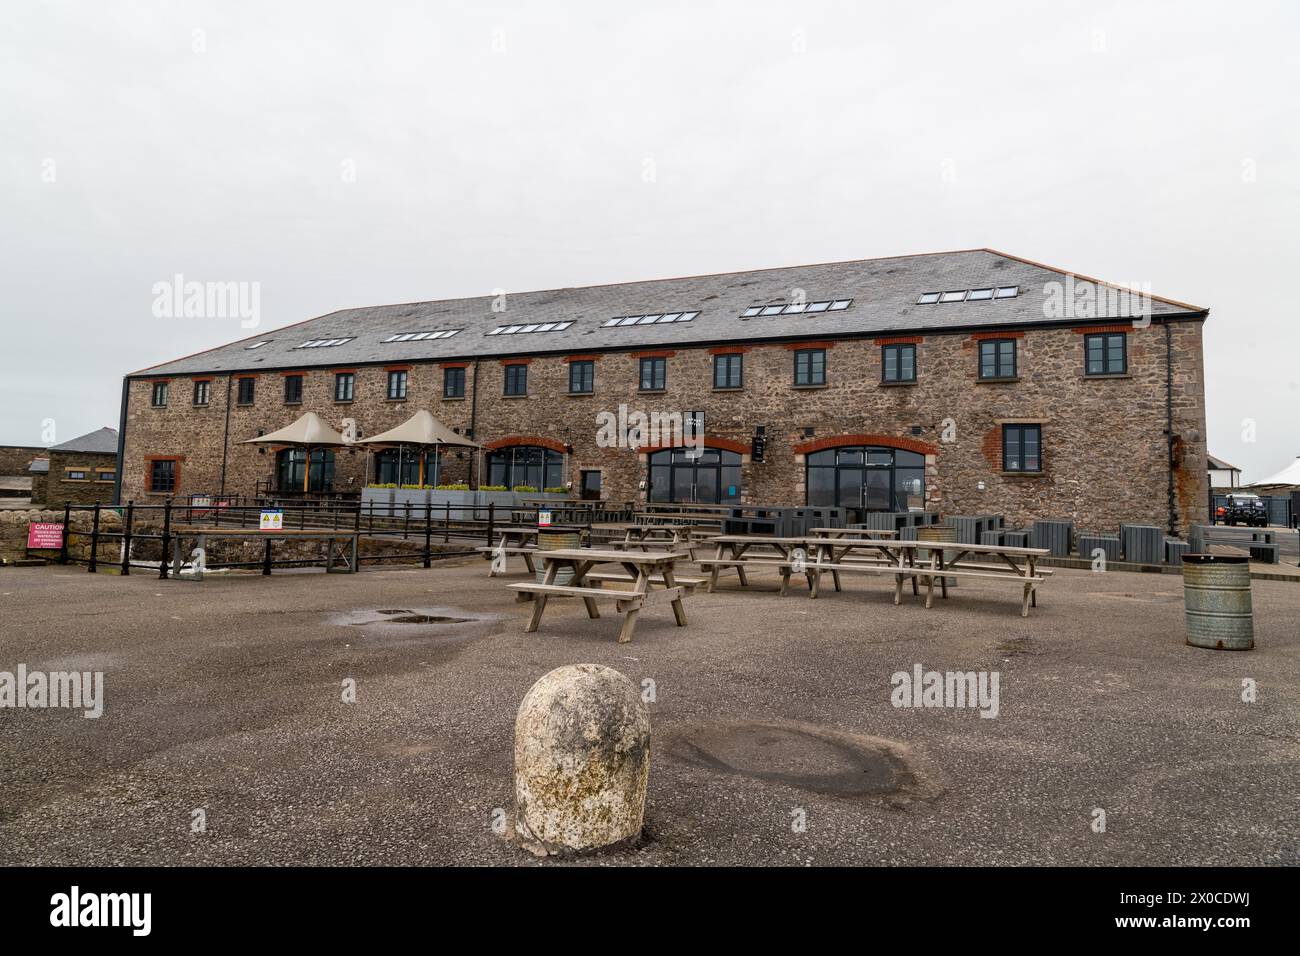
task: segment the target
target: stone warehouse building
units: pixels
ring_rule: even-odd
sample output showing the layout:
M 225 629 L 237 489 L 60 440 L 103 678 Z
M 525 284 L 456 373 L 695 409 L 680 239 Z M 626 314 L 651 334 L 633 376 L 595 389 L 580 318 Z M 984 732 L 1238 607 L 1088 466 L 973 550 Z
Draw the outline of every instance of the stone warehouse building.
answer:
M 1138 302 L 1103 283 L 993 250 L 973 250 L 344 310 L 134 373 L 123 384 L 120 490 L 122 500 L 302 487 L 302 453 L 291 449 L 266 451 L 240 442 L 284 426 L 311 409 L 337 427 L 352 418 L 363 435 L 377 435 L 421 409 L 486 446 L 485 453 L 449 452 L 426 470 L 441 482 L 572 487 L 574 494 L 636 500 L 844 505 L 865 510 L 927 508 L 948 514 L 1001 513 L 1017 524 L 1045 516 L 1070 517 L 1089 530 L 1112 530 L 1123 520 L 1184 529 L 1206 518 L 1207 481 L 1201 328 L 1208 310 L 1157 296 Z M 681 413 L 703 423 L 705 452 L 694 458 L 673 447 L 610 447 L 598 439 L 601 413 L 620 413 Z M 367 482 L 397 480 L 397 458 L 353 449 L 313 452 L 313 490 L 356 491 Z M 416 481 L 410 462 L 403 460 L 402 482 Z
M 108 504 L 114 501 L 117 484 L 118 431 L 110 427 L 104 427 L 48 449 L 44 458 L 35 460 L 30 467 L 32 474 L 31 504 L 55 508 L 66 504 Z

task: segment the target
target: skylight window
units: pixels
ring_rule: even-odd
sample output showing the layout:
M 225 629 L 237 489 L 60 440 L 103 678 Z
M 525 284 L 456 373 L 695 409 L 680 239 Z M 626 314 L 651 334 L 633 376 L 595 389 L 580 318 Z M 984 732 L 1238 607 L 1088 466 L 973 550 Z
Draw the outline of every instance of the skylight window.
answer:
M 853 299 L 836 299 L 810 302 L 780 303 L 762 306 L 752 306 L 745 309 L 741 314 L 741 318 L 748 318 L 762 316 L 785 315 L 846 310 L 852 303 Z
M 994 299 L 1015 298 L 1018 294 L 1018 285 L 1008 287 L 988 287 L 969 290 L 924 293 L 917 299 L 917 304 L 929 304 L 968 301 L 986 301 Z
M 535 323 L 520 325 L 499 326 L 487 333 L 489 335 L 561 331 L 573 325 L 573 321 L 563 321 L 561 322 Z
M 445 330 L 398 333 L 383 339 L 384 343 L 430 340 L 433 339 L 448 338 L 458 333 L 462 329 L 449 329 Z
M 690 322 L 701 313 L 697 311 L 685 312 L 661 313 L 614 317 L 602 323 L 602 327 L 619 327 L 633 325 L 659 324 L 677 322 Z
M 265 345 L 270 343 L 271 340 L 262 340 L 246 346 L 245 347 L 246 350 L 252 350 L 257 349 Z
M 354 337 L 347 337 L 343 338 L 339 338 L 317 339 L 309 340 L 294 348 L 319 348 L 339 346 L 348 342 L 352 341 Z

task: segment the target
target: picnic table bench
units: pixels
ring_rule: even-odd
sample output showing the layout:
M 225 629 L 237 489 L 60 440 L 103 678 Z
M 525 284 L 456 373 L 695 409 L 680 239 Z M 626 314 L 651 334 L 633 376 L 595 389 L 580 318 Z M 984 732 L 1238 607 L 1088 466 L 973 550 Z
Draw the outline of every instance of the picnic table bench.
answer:
M 581 599 L 591 620 L 600 618 L 596 602 L 602 600 L 614 601 L 615 609 L 625 616 L 618 637 L 619 643 L 631 642 L 638 615 L 643 607 L 667 603 L 672 606 L 676 625 L 681 628 L 687 624 L 682 598 L 693 589 L 677 582 L 674 571 L 676 562 L 690 560 L 686 553 L 638 553 L 624 551 L 581 548 L 545 552 L 546 571 L 543 583 L 519 583 L 507 585 L 509 589 L 516 591 L 520 600 L 533 602 L 532 612 L 524 632 L 536 632 L 550 597 L 577 597 Z M 630 590 L 603 587 L 604 580 L 592 580 L 591 569 L 608 563 L 623 567 L 631 586 Z M 559 571 L 564 568 L 572 569 L 572 577 L 568 585 L 555 584 Z M 656 584 L 662 585 L 657 591 L 651 587 Z
M 538 550 L 535 542 L 538 532 L 537 528 L 523 526 L 511 525 L 502 527 L 497 532 L 500 536 L 498 542 L 491 546 L 479 546 L 475 550 L 482 554 L 484 559 L 492 562 L 488 577 L 506 573 L 508 569 L 506 562 L 508 556 L 521 556 L 529 573 L 535 573 L 534 555 Z

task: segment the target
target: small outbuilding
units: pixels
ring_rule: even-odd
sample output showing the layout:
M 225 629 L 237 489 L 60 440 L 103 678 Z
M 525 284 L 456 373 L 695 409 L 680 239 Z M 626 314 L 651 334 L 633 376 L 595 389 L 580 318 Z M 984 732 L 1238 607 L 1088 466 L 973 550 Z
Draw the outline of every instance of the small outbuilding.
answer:
M 54 508 L 69 502 L 73 504 L 110 504 L 114 501 L 117 473 L 118 431 L 110 427 L 105 427 L 49 448 L 46 458 L 34 460 L 30 468 L 32 475 L 32 504 Z

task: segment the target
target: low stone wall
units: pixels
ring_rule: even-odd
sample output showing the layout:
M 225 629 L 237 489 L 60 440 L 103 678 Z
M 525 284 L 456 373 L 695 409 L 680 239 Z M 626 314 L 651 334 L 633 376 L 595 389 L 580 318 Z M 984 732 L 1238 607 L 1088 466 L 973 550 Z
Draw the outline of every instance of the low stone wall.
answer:
M 63 510 L 30 509 L 26 510 L 0 511 L 0 558 L 7 562 L 28 557 L 58 557 L 58 549 L 43 550 L 28 552 L 27 546 L 28 530 L 30 522 L 63 522 Z M 89 512 L 74 512 L 70 520 L 69 556 L 75 559 L 88 560 L 90 555 L 90 534 L 94 516 Z M 99 561 L 115 561 L 121 553 L 117 540 L 110 539 L 99 543 L 98 555 Z M 102 510 L 99 528 L 104 531 L 121 531 L 121 520 L 114 510 Z

